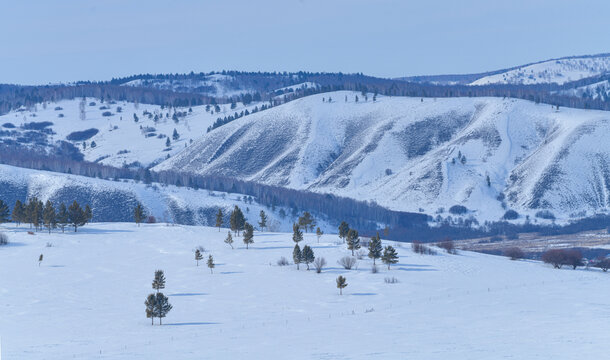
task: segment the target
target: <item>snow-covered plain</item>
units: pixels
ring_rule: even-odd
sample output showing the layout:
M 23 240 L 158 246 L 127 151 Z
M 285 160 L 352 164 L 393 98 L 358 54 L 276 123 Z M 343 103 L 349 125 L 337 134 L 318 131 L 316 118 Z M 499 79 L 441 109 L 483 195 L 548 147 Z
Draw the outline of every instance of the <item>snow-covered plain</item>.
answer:
M 9 234 L 11 245 L 0 247 L 0 290 L 2 354 L 6 359 L 198 359 L 449 359 L 554 359 L 603 358 L 610 349 L 606 328 L 610 318 L 608 274 L 595 270 L 556 270 L 535 261 L 510 261 L 505 258 L 466 252 L 455 255 L 422 256 L 411 253 L 408 244 L 398 248 L 400 260 L 391 270 L 381 266 L 378 274 L 370 273 L 371 259 L 360 260 L 357 270 L 345 270 L 337 265 L 337 259 L 349 253 L 335 235 L 324 235 L 318 245 L 315 235 L 308 234 L 302 243 L 312 245 L 316 256 L 325 257 L 329 264 L 321 274 L 289 266 L 276 266 L 279 256 L 291 257 L 293 245 L 290 233 L 255 233 L 254 243 L 247 251 L 238 237 L 233 251 L 223 242 L 227 229 L 179 226 L 94 223 L 76 232 L 28 235 L 24 226 L 4 225 L 1 230 Z M 165 292 L 174 308 L 160 325 L 152 326 L 143 309 L 155 269 L 164 269 L 167 280 Z M 195 266 L 193 250 L 200 245 L 213 255 L 217 265 L 212 275 L 205 265 Z M 346 276 L 348 285 L 341 297 L 334 283 L 338 275 Z M 384 284 L 384 277 L 395 277 L 399 283 Z M 45 257 L 40 267 L 37 260 L 41 252 Z

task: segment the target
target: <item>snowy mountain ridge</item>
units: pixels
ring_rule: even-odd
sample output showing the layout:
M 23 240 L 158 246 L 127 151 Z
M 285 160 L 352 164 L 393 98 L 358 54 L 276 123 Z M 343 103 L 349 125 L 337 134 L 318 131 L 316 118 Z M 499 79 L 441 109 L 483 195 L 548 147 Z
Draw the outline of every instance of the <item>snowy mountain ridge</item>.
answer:
M 608 210 L 610 205 L 610 144 L 604 140 L 610 130 L 609 112 L 561 109 L 520 100 L 492 98 L 468 98 L 428 99 L 379 96 L 374 103 L 370 93 L 365 100 L 360 93 L 342 91 L 310 96 L 240 119 L 206 134 L 180 153 L 156 166 L 154 170 L 180 170 L 203 175 L 220 175 L 269 184 L 372 201 L 394 210 L 441 214 L 453 205 L 465 205 L 478 219 L 499 220 L 508 208 L 533 217 L 539 210 L 546 209 L 565 219 Z

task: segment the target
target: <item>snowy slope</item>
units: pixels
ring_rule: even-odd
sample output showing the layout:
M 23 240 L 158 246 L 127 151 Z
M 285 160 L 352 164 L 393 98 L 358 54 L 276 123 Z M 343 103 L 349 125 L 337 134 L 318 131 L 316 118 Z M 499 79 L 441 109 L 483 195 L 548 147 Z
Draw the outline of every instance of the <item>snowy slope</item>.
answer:
M 243 86 L 232 76 L 220 74 L 211 74 L 202 79 L 139 79 L 130 81 L 123 84 L 123 86 L 146 87 L 162 90 L 169 90 L 179 92 L 190 92 L 207 94 L 220 97 L 231 96 L 236 96 L 247 93 L 253 93 L 257 91 Z
M 528 65 L 497 74 L 486 76 L 476 80 L 470 85 L 509 84 L 521 84 L 525 85 L 553 83 L 561 84 L 586 78 L 599 75 L 610 71 L 610 54 L 600 54 L 602 55 L 579 57 L 573 57 L 550 60 Z
M 269 229 L 287 231 L 292 229 L 292 223 L 296 220 L 289 215 L 283 217 L 279 216 L 280 208 L 276 208 L 275 212 L 253 201 L 252 203 L 246 202 L 243 195 L 239 194 L 200 190 L 171 186 L 147 185 L 129 180 L 112 181 L 79 176 L 0 165 L 0 198 L 12 208 L 16 200 L 24 201 L 35 196 L 42 201 L 50 200 L 56 204 L 62 202 L 68 205 L 75 200 L 82 204 L 90 204 L 93 211 L 93 221 L 133 221 L 133 209 L 138 202 L 142 203 L 147 213 L 156 217 L 157 221 L 173 222 L 183 224 L 198 224 L 214 226 L 216 214 L 219 208 L 223 210 L 226 224 L 229 220 L 229 214 L 237 204 L 243 211 L 247 221 L 257 227 L 260 211 L 264 210 L 269 216 Z M 336 226 L 330 226 L 322 219 L 317 219 L 318 225 L 325 231 L 334 230 Z M 288 208 L 283 210 L 290 215 Z
M 196 359 L 272 359 L 283 357 L 294 359 L 550 359 L 603 358 L 608 349 L 606 326 L 610 319 L 607 297 L 610 287 L 607 274 L 596 270 L 556 270 L 537 262 L 509 260 L 505 258 L 466 252 L 455 255 L 420 256 L 405 248 L 397 248 L 401 260 L 389 270 L 381 265 L 377 274 L 370 273 L 371 260 L 365 257 L 354 271 L 343 270 L 335 261 L 349 253 L 334 235 L 323 236 L 319 244 L 310 233 L 300 245 L 311 244 L 316 256 L 326 258 L 328 265 L 321 274 L 291 265 L 283 268 L 275 264 L 282 255 L 290 259 L 293 247 L 290 233 L 256 233 L 249 251 L 237 239 L 235 251 L 222 242 L 227 233 L 213 228 L 156 225 L 114 224 L 91 224 L 78 233 L 26 235 L 25 228 L 4 227 L 13 245 L 0 247 L 0 290 L 2 354 L 6 359 Z M 156 269 L 164 269 L 167 282 L 164 291 L 174 307 L 159 327 L 145 317 L 144 302 Z M 196 267 L 192 250 L 202 245 L 218 264 L 211 275 L 204 263 Z M 348 285 L 340 296 L 334 282 L 338 275 L 346 276 Z M 399 283 L 385 284 L 384 277 L 395 277 Z M 45 256 L 40 266 L 36 263 L 40 254 Z
M 528 215 L 541 208 L 553 209 L 557 216 L 568 217 L 580 212 L 607 211 L 610 205 L 610 144 L 605 140 L 610 129 L 610 112 L 569 109 L 556 110 L 549 106 L 520 100 L 492 98 L 461 98 L 431 99 L 378 97 L 377 102 L 354 101 L 358 93 L 337 92 L 310 96 L 238 120 L 206 134 L 187 149 L 157 166 L 154 170 L 177 169 L 202 174 L 217 174 L 299 189 L 330 193 L 371 201 L 396 210 L 434 212 L 459 204 L 478 211 L 473 214 L 480 219 L 498 220 L 506 210 L 496 198 L 502 193 L 510 207 Z M 330 95 L 333 103 L 324 102 Z
M 13 111 L 0 117 L 0 139 L 16 139 L 29 130 L 19 129 L 25 123 L 49 121 L 53 123 L 49 128 L 55 133 L 47 137 L 49 142 L 66 139 L 68 135 L 76 131 L 81 131 L 93 128 L 100 131 L 94 136 L 86 140 L 87 148 L 83 150 L 82 141 L 72 141 L 85 156 L 85 160 L 98 162 L 119 167 L 136 161 L 144 165 L 161 160 L 176 153 L 206 132 L 207 128 L 219 117 L 227 116 L 247 109 L 251 110 L 259 104 L 253 103 L 247 106 L 238 102 L 236 109 L 230 109 L 230 105 L 220 105 L 220 113 L 214 113 L 213 108 L 206 112 L 206 106 L 192 107 L 192 112 L 188 112 L 188 108 L 162 108 L 156 105 L 128 103 L 120 101 L 114 104 L 101 103 L 99 99 L 87 98 L 85 108 L 85 121 L 80 118 L 80 99 L 60 101 L 56 103 L 41 104 L 30 110 Z M 177 122 L 171 119 L 176 111 L 187 114 L 178 118 Z M 175 128 L 181 138 L 174 140 L 172 136 Z M 167 136 L 170 138 L 171 147 L 166 147 Z M 14 125 L 14 129 L 2 125 L 8 123 Z M 92 140 L 98 146 L 94 148 L 90 147 Z M 1 130 L 15 132 L 4 135 Z M 138 122 L 134 122 L 134 113 L 139 118 Z M 111 116 L 101 115 L 109 110 Z M 117 112 L 120 106 L 122 112 Z M 159 121 L 154 121 L 156 115 Z
M 582 98 L 603 100 L 604 101 L 610 98 L 610 81 L 604 80 L 595 83 L 566 90 L 559 91 L 558 93 L 562 95 L 582 97 Z

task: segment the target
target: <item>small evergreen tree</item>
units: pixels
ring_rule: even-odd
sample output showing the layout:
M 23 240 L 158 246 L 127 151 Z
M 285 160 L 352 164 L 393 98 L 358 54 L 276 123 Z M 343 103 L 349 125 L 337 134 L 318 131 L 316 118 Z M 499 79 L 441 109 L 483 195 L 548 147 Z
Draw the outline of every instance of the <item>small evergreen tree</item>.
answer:
M 165 282 L 166 282 L 163 270 L 156 270 L 155 272 L 154 279 L 152 283 L 152 287 L 158 294 L 160 289 L 161 290 L 165 288 Z
M 9 222 L 10 220 L 10 211 L 8 206 L 4 201 L 0 200 L 0 224 Z
M 77 202 L 73 200 L 73 204 L 68 208 L 69 221 L 72 226 L 74 226 L 75 232 L 77 232 L 77 228 L 85 225 L 87 221 L 87 217 L 85 213 Z
M 234 208 L 233 212 L 231 214 L 230 220 L 231 230 L 235 232 L 237 236 L 239 236 L 239 232 L 244 229 L 245 222 L 245 218 L 240 208 L 236 205 Z
M 314 221 L 314 220 L 309 212 L 305 211 L 301 217 L 299 217 L 298 222 L 299 226 L 305 229 L 305 232 L 307 232 L 308 228 Z
M 390 269 L 390 265 L 398 262 L 398 256 L 396 251 L 393 247 L 388 245 L 384 249 L 384 250 L 383 254 L 381 258 L 383 263 L 387 264 L 388 266 L 388 270 Z
M 134 209 L 134 217 L 135 223 L 139 226 L 144 219 L 145 217 L 145 212 L 143 207 L 141 203 L 138 202 L 138 203 Z
M 210 268 L 211 273 L 213 273 L 213 269 L 215 266 L 213 258 L 214 257 L 210 254 L 208 258 L 207 263 L 208 268 Z
M 254 229 L 252 225 L 246 222 L 244 226 L 244 234 L 243 241 L 246 245 L 248 250 L 249 244 L 255 243 L 254 242 L 253 238 L 254 236 Z
M 223 209 L 219 208 L 217 213 L 216 216 L 216 222 L 215 226 L 218 227 L 220 233 L 220 230 L 223 224 L 223 215 L 222 210 Z
M 261 231 L 265 231 L 264 230 L 267 226 L 267 216 L 263 210 L 261 210 L 259 216 L 260 214 L 259 228 L 260 226 Z
M 295 223 L 293 225 L 293 233 L 292 240 L 297 244 L 301 241 L 303 240 L 303 234 L 300 228 L 299 224 Z
M 162 318 L 166 317 L 169 312 L 172 308 L 172 306 L 169 302 L 169 299 L 162 293 L 158 292 L 155 297 L 155 312 L 154 310 L 155 317 L 159 318 L 160 325 L 162 325 Z
M 234 241 L 233 240 L 230 229 L 226 238 L 224 241 L 226 244 L 230 245 L 233 250 L 233 245 L 232 245 Z
M 311 247 L 307 245 L 305 245 L 303 249 L 301 254 L 302 262 L 306 264 L 307 266 L 307 270 L 309 270 L 309 264 L 313 262 L 315 259 L 314 253 Z
M 301 263 L 302 259 L 302 252 L 297 242 L 293 250 L 293 260 L 294 262 L 297 266 L 297 270 L 299 270 L 299 264 Z
M 348 285 L 346 281 L 346 278 L 340 275 L 336 280 L 337 288 L 341 289 L 340 290 L 340 295 L 342 295 L 342 289 L 346 287 Z
M 25 207 L 21 201 L 17 200 L 13 209 L 11 218 L 13 222 L 17 222 L 18 227 L 21 223 L 26 221 L 26 214 Z
M 324 233 L 320 228 L 321 227 L 317 227 L 316 232 L 317 240 L 318 244 L 321 237 Z
M 167 149 L 168 148 L 172 145 L 171 144 L 169 137 L 167 139 L 166 137 L 166 141 L 165 145 Z
M 56 214 L 55 210 L 51 201 L 47 200 L 47 201 L 43 210 L 43 221 L 44 225 L 48 230 L 48 231 L 50 235 L 52 229 L 56 228 L 57 223 L 56 218 Z
M 375 260 L 381 257 L 382 255 L 382 246 L 380 237 L 378 231 L 376 235 L 377 236 L 373 236 L 370 241 L 368 249 L 369 251 L 368 256 L 373 259 L 375 266 Z
M 61 228 L 62 232 L 63 233 L 66 226 L 68 225 L 69 221 L 69 217 L 67 209 L 64 203 L 62 203 L 57 214 L 57 223 L 60 228 Z
M 345 238 L 346 238 L 349 231 L 349 225 L 344 221 L 342 221 L 338 228 L 339 230 L 339 236 L 345 243 Z
M 199 249 L 198 248 L 195 252 L 195 258 L 197 266 L 198 266 L 198 262 L 203 259 L 203 257 Z
M 172 136 L 172 138 L 175 142 L 176 141 L 180 138 L 180 136 L 176 129 L 174 128 Z
M 147 318 L 151 318 L 151 325 L 154 325 L 155 309 L 156 298 L 155 294 L 150 294 L 148 295 L 146 301 L 145 299 L 146 312 L 146 316 Z
M 352 251 L 352 256 L 354 256 L 354 251 L 359 249 L 361 248 L 359 236 L 358 231 L 354 229 L 350 229 L 348 232 L 347 237 L 347 248 Z

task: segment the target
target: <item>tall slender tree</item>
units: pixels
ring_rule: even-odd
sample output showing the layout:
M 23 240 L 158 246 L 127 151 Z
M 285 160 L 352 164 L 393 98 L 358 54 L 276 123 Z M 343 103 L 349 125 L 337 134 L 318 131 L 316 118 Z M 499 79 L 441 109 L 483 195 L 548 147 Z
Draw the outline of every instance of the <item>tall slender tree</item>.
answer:
M 24 204 L 19 200 L 17 200 L 13 209 L 11 217 L 13 222 L 17 223 L 18 227 L 21 223 L 26 221 L 26 213 Z
M 50 234 L 52 229 L 56 228 L 57 224 L 56 216 L 56 212 L 54 207 L 50 200 L 47 200 L 47 201 L 43 210 L 43 221 L 44 225 L 48 230 L 49 234 Z
M 218 231 L 220 232 L 220 230 L 223 224 L 223 213 L 221 208 L 219 208 L 217 213 L 216 216 L 216 222 L 215 226 L 218 227 Z
M 74 226 L 75 232 L 77 232 L 77 228 L 82 226 L 86 224 L 87 220 L 87 216 L 80 206 L 75 200 L 72 204 L 68 209 L 69 221 L 72 226 Z
M 259 215 L 260 217 L 259 226 L 262 232 L 267 226 L 267 217 L 266 213 L 262 210 L 261 210 Z
M 207 262 L 208 269 L 209 267 L 212 274 L 214 269 L 215 265 L 213 258 L 213 257 L 210 253 Z
M 69 223 L 69 217 L 67 209 L 65 204 L 61 202 L 57 216 L 57 223 L 60 228 L 61 228 L 63 234 L 65 228 Z
M 236 204 L 233 211 L 231 214 L 230 221 L 231 229 L 235 232 L 237 236 L 239 236 L 239 232 L 244 229 L 245 222 L 245 218 L 242 211 L 241 210 Z
M 198 248 L 195 252 L 195 258 L 197 266 L 198 266 L 198 262 L 203 259 L 203 257 L 199 249 Z
M 10 220 L 10 211 L 8 206 L 4 201 L 0 200 L 0 224 L 9 222 Z
M 155 272 L 154 279 L 152 283 L 152 287 L 158 294 L 160 289 L 161 290 L 165 288 L 165 284 L 166 282 L 163 270 L 156 270 Z
M 381 257 L 382 255 L 382 247 L 381 240 L 379 236 L 379 233 L 377 232 L 376 236 L 371 237 L 371 241 L 369 243 L 368 249 L 369 251 L 368 256 L 373 259 L 375 266 L 375 260 Z
M 145 212 L 143 207 L 141 203 L 138 202 L 134 209 L 134 217 L 135 223 L 139 226 L 144 219 L 145 217 Z
M 340 275 L 336 280 L 337 288 L 341 289 L 340 290 L 340 295 L 342 295 L 342 289 L 346 287 L 348 285 L 346 281 L 346 278 Z
M 146 312 L 146 316 L 147 318 L 151 318 L 151 325 L 154 325 L 155 310 L 156 298 L 155 294 L 152 293 L 147 296 L 146 302 L 145 300 Z
M 354 251 L 359 249 L 361 248 L 359 236 L 358 231 L 354 229 L 350 229 L 348 232 L 347 237 L 347 248 L 352 251 L 352 256 L 354 256 Z
M 342 221 L 338 228 L 339 232 L 339 236 L 345 243 L 345 240 L 349 231 L 349 225 L 344 221 Z
M 231 246 L 232 250 L 233 249 L 233 245 L 232 245 L 234 241 L 233 240 L 231 233 L 231 232 L 229 229 L 227 236 L 224 241 L 226 243 Z
M 300 229 L 300 228 L 299 224 L 295 223 L 293 225 L 293 233 L 292 240 L 297 244 L 301 241 L 303 240 L 303 233 Z
M 306 233 L 309 227 L 314 221 L 314 220 L 310 213 L 306 211 L 305 211 L 301 217 L 299 217 L 298 222 L 299 226 L 305 229 L 305 231 Z
M 321 237 L 324 233 L 320 228 L 321 227 L 317 227 L 316 232 L 317 240 L 318 244 Z
M 255 243 L 254 242 L 253 238 L 254 236 L 254 229 L 252 225 L 246 222 L 245 223 L 244 228 L 243 241 L 246 245 L 247 249 L 249 248 L 249 244 Z
M 159 318 L 159 325 L 162 325 L 162 318 L 166 317 L 170 310 L 173 308 L 169 301 L 168 297 L 164 295 L 165 294 L 159 292 L 154 296 L 156 297 L 155 302 L 155 316 Z
M 299 270 L 299 265 L 302 261 L 302 252 L 297 242 L 293 250 L 293 260 L 294 262 L 297 266 L 297 270 Z

